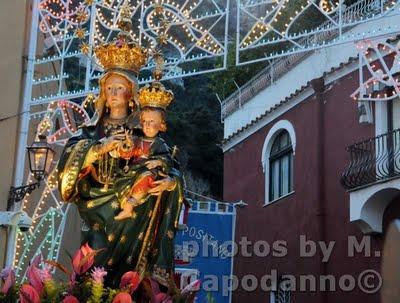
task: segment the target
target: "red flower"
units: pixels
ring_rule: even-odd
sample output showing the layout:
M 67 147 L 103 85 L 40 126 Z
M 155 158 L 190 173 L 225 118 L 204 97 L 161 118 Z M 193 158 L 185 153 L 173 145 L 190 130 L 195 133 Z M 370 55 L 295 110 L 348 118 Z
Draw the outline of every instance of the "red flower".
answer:
M 132 299 L 130 295 L 131 294 L 125 293 L 127 292 L 122 292 L 118 294 L 114 297 L 112 303 L 132 303 Z
M 87 272 L 90 267 L 94 264 L 94 257 L 96 252 L 88 245 L 88 243 L 83 244 L 80 248 L 75 254 L 72 261 L 73 268 L 75 273 L 79 275 L 81 275 L 86 272 Z
M 28 284 L 24 284 L 20 289 L 20 293 L 19 297 L 20 303 L 40 303 L 40 298 L 38 293 L 32 286 Z
M 62 303 L 79 303 L 79 301 L 75 296 L 70 295 L 66 296 L 63 300 Z
M 0 291 L 1 292 L 4 294 L 7 294 L 9 290 L 15 283 L 15 275 L 14 271 L 10 268 L 6 268 L 2 270 L 0 274 L 0 277 L 3 281 L 3 285 Z
M 50 280 L 51 279 L 51 275 L 49 269 L 50 268 L 40 269 L 38 267 L 41 262 L 41 256 L 39 255 L 33 259 L 27 270 L 27 277 L 31 286 L 40 294 L 42 293 L 44 285 L 44 281 L 46 280 Z
M 152 294 L 151 303 L 171 303 L 173 302 L 172 298 L 168 294 L 161 292 L 159 286 L 158 282 L 152 279 L 150 279 L 150 285 L 152 290 Z
M 129 271 L 122 276 L 120 283 L 120 289 L 129 288 L 129 291 L 131 294 L 136 290 L 140 283 L 140 277 L 138 273 L 137 272 Z

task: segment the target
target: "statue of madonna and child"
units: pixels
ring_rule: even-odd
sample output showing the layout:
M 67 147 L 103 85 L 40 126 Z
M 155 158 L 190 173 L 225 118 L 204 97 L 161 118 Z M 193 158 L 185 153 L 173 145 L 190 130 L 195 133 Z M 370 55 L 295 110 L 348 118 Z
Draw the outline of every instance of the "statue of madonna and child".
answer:
M 136 74 L 146 60 L 145 52 L 139 47 L 122 39 L 99 47 L 95 50 L 96 56 L 105 69 L 105 73 L 99 81 L 100 92 L 94 103 L 96 111 L 91 122 L 83 127 L 80 135 L 72 138 L 68 141 L 59 161 L 59 189 L 63 200 L 75 204 L 87 229 L 83 233 L 82 242 L 99 251 L 95 257 L 95 266 L 103 266 L 107 271 L 106 284 L 112 287 L 117 286 L 122 275 L 128 271 L 137 271 L 141 279 L 149 278 L 168 288 L 174 277 L 174 239 L 183 202 L 183 182 L 179 166 L 170 147 L 164 141 L 158 134 L 166 130 L 166 109 L 173 98 L 173 94 L 157 81 L 138 90 Z

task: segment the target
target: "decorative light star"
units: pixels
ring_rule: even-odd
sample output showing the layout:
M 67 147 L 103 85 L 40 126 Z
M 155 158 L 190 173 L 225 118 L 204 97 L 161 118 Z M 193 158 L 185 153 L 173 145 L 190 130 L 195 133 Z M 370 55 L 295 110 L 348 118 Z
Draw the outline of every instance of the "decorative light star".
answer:
M 80 50 L 84 55 L 88 55 L 90 50 L 90 46 L 86 43 L 85 42 L 80 45 Z
M 76 14 L 76 20 L 81 23 L 84 23 L 88 18 L 88 16 L 86 12 L 82 10 L 80 11 Z
M 85 31 L 81 28 L 78 28 L 75 30 L 75 34 L 79 39 L 83 39 L 85 35 Z

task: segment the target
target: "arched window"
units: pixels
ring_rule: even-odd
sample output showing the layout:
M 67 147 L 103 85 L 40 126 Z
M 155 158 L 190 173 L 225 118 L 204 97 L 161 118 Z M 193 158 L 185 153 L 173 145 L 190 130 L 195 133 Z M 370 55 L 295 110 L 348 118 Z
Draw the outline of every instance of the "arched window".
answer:
M 281 130 L 276 136 L 273 142 L 271 147 L 271 151 L 269 157 L 269 201 L 275 200 L 289 193 L 293 190 L 293 149 L 292 144 L 289 133 L 285 130 Z
M 293 174 L 294 158 L 296 147 L 296 135 L 294 127 L 290 121 L 286 120 L 279 120 L 270 129 L 265 139 L 262 151 L 261 163 L 265 177 L 265 205 L 276 200 L 285 195 L 294 192 Z

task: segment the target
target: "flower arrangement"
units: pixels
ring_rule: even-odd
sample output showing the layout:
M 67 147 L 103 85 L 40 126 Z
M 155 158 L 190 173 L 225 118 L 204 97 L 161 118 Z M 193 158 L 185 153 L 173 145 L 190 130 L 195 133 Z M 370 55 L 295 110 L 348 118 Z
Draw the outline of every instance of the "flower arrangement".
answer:
M 63 265 L 50 261 L 42 261 L 41 256 L 34 257 L 27 270 L 27 282 L 19 286 L 16 282 L 15 273 L 13 269 L 9 268 L 3 269 L 0 273 L 1 284 L 0 291 L 0 302 L 9 303 L 38 303 L 42 302 L 49 303 L 57 302 L 66 303 L 77 303 L 81 302 L 94 303 L 140 303 L 144 302 L 157 303 L 192 303 L 198 290 L 200 289 L 200 281 L 197 280 L 190 284 L 181 291 L 173 288 L 166 293 L 161 291 L 158 283 L 149 277 L 141 280 L 137 272 L 131 271 L 126 272 L 121 278 L 119 288 L 115 289 L 104 286 L 104 279 L 108 272 L 101 267 L 97 267 L 93 266 L 95 256 L 98 251 L 92 249 L 88 244 L 84 244 L 80 248 L 74 255 L 72 259 L 72 265 L 73 271 L 69 272 Z M 55 267 L 59 269 L 68 276 L 68 282 L 63 282 L 55 281 L 51 273 Z M 137 293 L 144 290 L 148 293 L 145 301 L 141 300 Z

